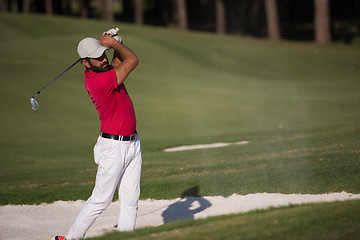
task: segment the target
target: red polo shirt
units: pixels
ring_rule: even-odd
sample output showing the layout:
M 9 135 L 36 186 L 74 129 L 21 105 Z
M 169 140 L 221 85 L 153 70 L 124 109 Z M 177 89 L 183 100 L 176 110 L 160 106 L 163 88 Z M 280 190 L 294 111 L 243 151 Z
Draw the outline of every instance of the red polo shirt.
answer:
M 84 71 L 85 79 L 85 87 L 94 105 L 98 112 L 101 123 L 101 132 L 117 135 L 128 136 L 133 134 L 136 129 L 136 118 L 133 104 L 124 84 L 118 85 L 115 70 L 112 69 L 106 72 L 97 73 L 95 72 Z

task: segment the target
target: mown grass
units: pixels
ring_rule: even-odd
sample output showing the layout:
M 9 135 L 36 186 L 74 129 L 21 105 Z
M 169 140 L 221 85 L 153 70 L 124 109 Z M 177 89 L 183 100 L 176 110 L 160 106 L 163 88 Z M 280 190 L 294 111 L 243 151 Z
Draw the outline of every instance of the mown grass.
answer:
M 358 239 L 360 236 L 360 216 L 358 213 L 360 210 L 360 200 L 351 201 L 316 204 L 299 205 L 267 210 L 258 210 L 243 214 L 238 214 L 215 217 L 199 220 L 191 220 L 175 222 L 158 227 L 138 229 L 130 233 L 123 233 L 115 232 L 101 237 L 89 238 L 95 240 L 122 240 L 126 239 L 139 240 L 145 239 L 150 240 L 154 239 L 159 240 L 166 239 L 178 240 L 182 239 L 191 240 L 198 240 L 236 239 L 243 240 L 282 239 L 286 240 L 299 239 L 335 240 L 352 239 Z
M 119 26 L 124 42 L 133 49 L 140 59 L 139 67 L 132 73 L 126 84 L 134 102 L 142 144 L 143 160 L 142 189 L 141 198 L 173 198 L 181 196 L 182 192 L 194 186 L 199 186 L 200 195 L 229 195 L 235 193 L 243 194 L 260 192 L 303 193 L 316 193 L 346 191 L 360 193 L 360 175 L 359 148 L 360 48 L 340 45 L 322 46 L 290 42 L 276 43 L 234 36 L 218 36 L 206 33 L 184 32 L 146 26 L 138 27 L 121 23 L 109 23 L 68 18 L 31 15 L 0 14 L 0 55 L 1 108 L 0 171 L 0 204 L 27 204 L 65 200 L 87 199 L 93 187 L 96 169 L 93 159 L 92 148 L 99 132 L 98 117 L 83 86 L 83 67 L 78 64 L 37 97 L 41 107 L 37 112 L 30 109 L 29 99 L 34 93 L 78 59 L 76 48 L 81 39 L 89 36 L 96 37 L 109 27 Z M 250 141 L 249 145 L 234 145 L 224 148 L 165 153 L 164 148 L 185 145 L 221 142 L 236 142 L 242 140 Z

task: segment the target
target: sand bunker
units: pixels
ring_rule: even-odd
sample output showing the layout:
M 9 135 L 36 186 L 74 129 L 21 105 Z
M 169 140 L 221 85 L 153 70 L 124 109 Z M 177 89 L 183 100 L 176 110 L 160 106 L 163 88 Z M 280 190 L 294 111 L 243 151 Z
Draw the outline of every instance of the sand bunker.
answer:
M 244 145 L 249 143 L 249 141 L 239 141 L 241 142 L 236 142 L 226 143 L 222 142 L 218 143 L 206 144 L 190 145 L 186 146 L 181 146 L 170 148 L 164 149 L 165 152 L 171 152 L 189 150 L 204 149 L 213 148 L 226 147 L 232 145 Z
M 157 226 L 181 219 L 196 219 L 219 215 L 244 212 L 257 209 L 264 209 L 272 207 L 286 206 L 290 204 L 296 204 L 339 201 L 354 199 L 360 199 L 360 194 L 351 194 L 344 192 L 339 193 L 334 193 L 317 195 L 303 194 L 295 194 L 261 193 L 245 195 L 235 195 L 225 198 L 220 196 L 202 197 L 189 197 L 181 199 L 165 200 L 143 200 L 139 201 L 139 210 L 136 228 L 151 226 Z M 70 202 L 59 201 L 51 204 L 31 205 L 9 205 L 0 207 L 0 239 L 13 240 L 27 240 L 30 238 L 36 240 L 50 239 L 52 235 L 65 235 L 85 202 L 80 201 Z M 95 222 L 88 232 L 86 237 L 98 236 L 108 232 L 113 231 L 113 226 L 116 224 L 118 212 L 118 202 L 113 202 Z

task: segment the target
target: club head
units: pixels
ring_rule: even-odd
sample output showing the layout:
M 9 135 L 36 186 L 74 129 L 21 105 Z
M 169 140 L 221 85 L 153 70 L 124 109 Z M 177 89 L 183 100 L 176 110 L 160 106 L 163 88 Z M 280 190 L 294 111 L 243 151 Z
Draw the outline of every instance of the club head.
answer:
M 31 106 L 33 110 L 38 110 L 39 109 L 39 105 L 37 101 L 36 102 L 35 98 L 32 97 L 30 100 Z

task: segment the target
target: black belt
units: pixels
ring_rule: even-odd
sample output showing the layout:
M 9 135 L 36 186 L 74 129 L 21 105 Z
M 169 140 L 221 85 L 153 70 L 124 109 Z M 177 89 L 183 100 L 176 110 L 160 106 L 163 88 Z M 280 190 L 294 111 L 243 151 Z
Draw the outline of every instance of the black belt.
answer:
M 137 132 L 135 130 L 135 133 L 129 136 L 123 136 L 110 134 L 101 132 L 100 135 L 100 136 L 104 138 L 116 140 L 123 141 L 132 141 L 136 139 Z

